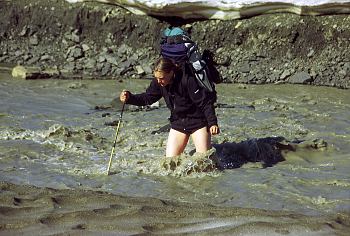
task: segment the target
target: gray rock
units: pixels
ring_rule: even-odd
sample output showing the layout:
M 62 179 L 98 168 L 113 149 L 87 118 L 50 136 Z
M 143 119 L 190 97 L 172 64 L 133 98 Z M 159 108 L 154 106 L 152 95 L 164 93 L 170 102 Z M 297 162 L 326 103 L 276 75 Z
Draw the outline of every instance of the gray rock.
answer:
M 284 80 L 285 79 L 289 76 L 291 75 L 291 71 L 290 70 L 287 70 L 283 71 L 283 72 L 280 77 L 280 79 Z
M 16 50 L 14 54 L 14 56 L 18 57 L 22 55 L 23 55 L 23 51 L 19 50 Z
M 76 35 L 77 34 L 72 34 L 71 40 L 76 43 L 80 43 L 80 36 Z
M 82 44 L 82 48 L 84 52 L 86 52 L 91 49 L 90 48 L 87 44 Z
M 244 63 L 240 66 L 242 67 L 239 67 L 238 71 L 242 73 L 249 73 L 250 71 L 250 65 L 248 63 Z
M 101 71 L 104 66 L 104 63 L 101 63 L 97 62 L 96 65 L 96 71 Z
M 62 70 L 63 72 L 72 73 L 75 69 L 75 64 L 74 62 L 70 62 L 70 63 L 64 65 Z
M 118 69 L 119 75 L 123 75 L 127 73 L 128 71 L 132 70 L 132 65 L 130 61 L 128 60 L 119 64 L 119 68 Z
M 4 56 L 0 57 L 0 62 L 3 62 L 8 60 L 8 56 Z
M 279 74 L 277 73 L 272 73 L 269 77 L 270 82 L 274 82 L 278 80 L 279 78 Z
M 135 53 L 129 57 L 128 60 L 130 63 L 130 64 L 135 65 L 139 58 L 140 57 L 136 54 L 138 53 Z
M 37 46 L 39 44 L 39 40 L 37 36 L 35 35 L 31 37 L 30 37 L 29 41 L 30 45 Z
M 72 60 L 78 59 L 83 57 L 84 55 L 83 49 L 79 46 L 74 46 L 69 48 L 68 49 L 68 50 L 66 54 L 66 58 L 70 59 L 70 61 L 72 57 L 74 59 Z
M 32 58 L 27 61 L 28 65 L 31 65 L 39 61 L 41 59 L 37 56 L 33 56 Z
M 313 79 L 314 78 L 318 75 L 316 71 L 314 71 L 316 70 L 312 68 L 310 71 L 310 75 Z
M 105 54 L 109 53 L 109 48 L 107 47 L 103 47 L 101 51 L 101 52 Z
M 125 53 L 126 55 L 126 53 L 128 50 L 128 46 L 124 44 L 122 44 L 118 49 L 118 51 L 117 52 L 119 57 L 122 57 Z
M 68 57 L 67 60 L 69 62 L 74 62 L 76 60 L 72 57 Z
M 90 69 L 92 69 L 96 67 L 96 60 L 92 59 L 94 58 L 90 58 L 86 60 L 85 64 L 85 68 Z
M 52 60 L 53 59 L 52 56 L 46 54 L 42 56 L 41 55 L 40 61 Z
M 344 78 L 347 74 L 347 71 L 343 69 L 339 71 L 339 74 L 343 76 Z
M 80 58 L 84 56 L 84 53 L 81 47 L 75 47 L 72 51 L 72 56 L 76 59 Z
M 252 75 L 248 75 L 247 78 L 250 83 L 251 83 L 258 80 L 256 76 L 256 74 L 250 74 Z
M 75 43 L 80 43 L 81 39 L 80 41 L 80 37 L 77 33 L 79 32 L 76 30 L 72 31 L 74 32 L 68 33 L 69 32 L 65 33 L 65 37 L 66 39 Z
M 79 71 L 83 70 L 84 68 L 82 64 L 80 63 L 76 63 L 76 65 L 75 69 Z
M 62 43 L 64 46 L 68 46 L 69 44 L 65 38 L 62 39 Z
M 105 39 L 105 44 L 108 45 L 112 45 L 113 43 L 112 39 L 108 38 Z
M 111 67 L 110 75 L 117 76 L 118 74 L 118 67 L 117 67 L 113 65 Z
M 125 61 L 119 64 L 119 67 L 123 69 L 125 69 L 130 68 L 132 64 L 131 63 L 128 59 L 127 61 Z
M 118 67 L 119 68 L 113 68 L 111 72 L 114 76 L 119 76 L 123 74 L 123 69 Z
M 152 74 L 153 72 L 153 71 L 150 65 L 146 64 L 147 65 L 143 64 L 142 67 L 146 74 Z
M 107 61 L 106 57 L 104 55 L 100 55 L 97 60 L 99 63 L 102 63 Z
M 114 65 L 118 66 L 117 65 L 119 64 L 117 60 L 114 56 L 107 55 L 106 57 L 106 61 L 111 64 Z
M 263 84 L 265 83 L 267 79 L 264 74 L 257 73 L 255 77 L 256 84 Z
M 288 82 L 294 84 L 306 84 L 310 82 L 312 82 L 312 78 L 311 77 L 307 72 L 304 71 L 302 72 L 297 73 L 289 78 Z
M 111 65 L 108 63 L 104 63 L 104 65 L 101 71 L 101 75 L 103 76 L 106 76 L 111 70 Z
M 143 68 L 141 67 L 143 66 L 138 65 L 136 67 L 135 65 L 136 72 L 138 75 L 142 75 L 146 73 L 145 72 Z
M 312 48 L 311 48 L 307 55 L 308 58 L 309 56 L 309 58 L 313 56 L 315 52 Z
M 24 26 L 22 30 L 19 34 L 19 36 L 23 37 L 24 36 L 28 35 L 29 31 L 30 30 L 28 26 Z
M 29 54 L 25 54 L 23 57 L 24 62 L 25 61 L 28 61 L 31 57 L 31 55 Z

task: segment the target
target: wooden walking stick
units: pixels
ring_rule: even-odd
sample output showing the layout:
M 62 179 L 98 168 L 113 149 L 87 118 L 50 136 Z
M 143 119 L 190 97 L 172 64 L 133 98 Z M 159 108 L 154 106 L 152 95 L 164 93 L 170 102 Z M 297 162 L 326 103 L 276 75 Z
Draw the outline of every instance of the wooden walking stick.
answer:
M 113 157 L 116 145 L 118 135 L 120 127 L 120 125 L 122 121 L 123 112 L 124 112 L 125 103 L 123 103 L 122 109 L 120 114 L 119 119 L 117 126 L 115 137 L 112 149 L 110 156 L 107 172 L 107 175 L 111 174 L 110 173 L 110 169 L 112 162 Z

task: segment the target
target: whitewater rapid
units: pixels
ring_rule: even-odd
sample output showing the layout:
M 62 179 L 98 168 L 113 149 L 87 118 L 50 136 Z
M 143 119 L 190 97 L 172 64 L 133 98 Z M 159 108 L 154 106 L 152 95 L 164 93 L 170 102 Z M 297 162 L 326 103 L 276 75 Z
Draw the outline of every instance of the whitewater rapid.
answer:
M 243 18 L 263 14 L 285 12 L 303 15 L 345 14 L 350 14 L 350 0 L 262 0 L 225 0 L 227 1 L 208 0 L 204 1 L 200 0 L 142 0 L 138 1 L 132 0 L 93 0 L 96 2 L 114 4 L 125 8 L 135 14 L 143 15 L 164 16 L 171 16 L 185 18 L 194 18 L 217 19 L 226 20 Z M 65 0 L 70 3 L 74 3 L 88 1 L 86 0 Z

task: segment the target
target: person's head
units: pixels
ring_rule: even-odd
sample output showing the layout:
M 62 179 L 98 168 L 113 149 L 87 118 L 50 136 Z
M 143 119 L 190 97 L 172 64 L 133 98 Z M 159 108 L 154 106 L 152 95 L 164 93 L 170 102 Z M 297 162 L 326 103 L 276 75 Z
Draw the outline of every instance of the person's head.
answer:
M 164 87 L 171 83 L 174 77 L 174 75 L 178 67 L 171 59 L 161 57 L 156 63 L 155 65 L 154 72 L 154 76 L 157 80 L 158 84 L 159 84 Z

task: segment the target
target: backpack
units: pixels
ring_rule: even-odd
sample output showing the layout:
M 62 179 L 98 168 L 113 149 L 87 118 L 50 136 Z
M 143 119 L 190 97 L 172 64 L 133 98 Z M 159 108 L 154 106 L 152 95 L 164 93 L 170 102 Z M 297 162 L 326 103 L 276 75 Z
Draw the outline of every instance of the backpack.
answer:
M 163 31 L 161 38 L 160 48 L 160 52 L 163 57 L 172 59 L 178 64 L 182 65 L 184 64 L 188 64 L 192 71 L 195 77 L 201 86 L 207 89 L 208 91 L 216 93 L 214 83 L 221 83 L 223 79 L 221 75 L 215 66 L 213 58 L 213 54 L 208 50 L 204 50 L 203 55 L 201 55 L 195 42 L 193 42 L 187 33 L 182 29 L 178 27 L 168 28 Z

